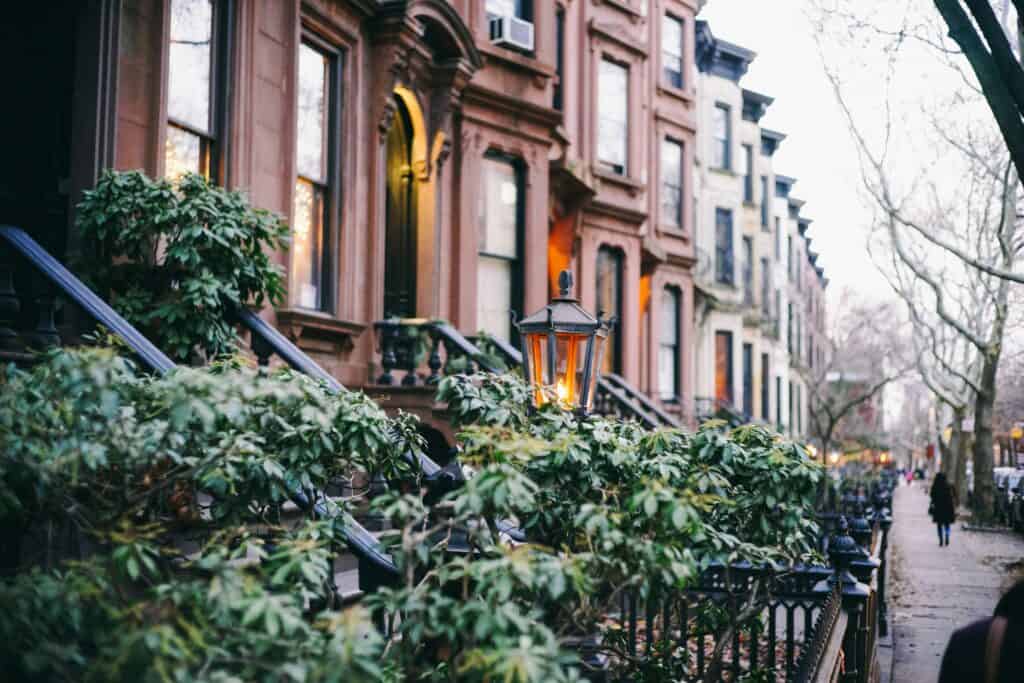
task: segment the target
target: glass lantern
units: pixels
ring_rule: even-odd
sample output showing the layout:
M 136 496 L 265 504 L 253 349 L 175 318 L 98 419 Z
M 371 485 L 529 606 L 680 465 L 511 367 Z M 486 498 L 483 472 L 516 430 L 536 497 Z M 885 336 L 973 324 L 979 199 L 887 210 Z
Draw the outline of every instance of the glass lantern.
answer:
M 578 300 L 569 295 L 573 285 L 572 272 L 562 271 L 559 277 L 560 295 L 541 310 L 519 321 L 517 325 L 521 337 L 524 375 L 531 385 L 534 405 L 538 408 L 550 401 L 556 401 L 564 408 L 585 414 L 591 410 L 596 392 L 596 382 L 610 326 L 609 321 L 594 317 L 579 306 Z

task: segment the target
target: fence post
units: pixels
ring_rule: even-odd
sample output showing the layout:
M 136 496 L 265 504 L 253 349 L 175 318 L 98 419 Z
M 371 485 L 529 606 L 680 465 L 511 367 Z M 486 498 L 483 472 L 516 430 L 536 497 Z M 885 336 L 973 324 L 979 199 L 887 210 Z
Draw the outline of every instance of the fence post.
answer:
M 845 665 L 843 680 L 852 683 L 860 683 L 866 674 L 867 664 L 867 640 L 864 631 L 867 620 L 867 607 L 870 595 L 870 589 L 858 580 L 850 571 L 852 562 L 860 555 L 860 549 L 856 542 L 849 534 L 849 526 L 845 517 L 840 517 L 835 535 L 829 545 L 829 554 L 833 568 L 833 575 L 827 580 L 832 584 L 839 583 L 841 592 L 843 609 L 848 612 L 849 618 L 843 640 L 843 649 Z
M 881 545 L 879 554 L 880 564 L 878 576 L 878 628 L 880 636 L 887 636 L 888 630 L 886 592 L 886 583 L 888 562 L 887 558 L 888 536 L 893 521 L 888 508 L 882 507 L 876 511 L 876 518 L 879 523 L 882 533 Z

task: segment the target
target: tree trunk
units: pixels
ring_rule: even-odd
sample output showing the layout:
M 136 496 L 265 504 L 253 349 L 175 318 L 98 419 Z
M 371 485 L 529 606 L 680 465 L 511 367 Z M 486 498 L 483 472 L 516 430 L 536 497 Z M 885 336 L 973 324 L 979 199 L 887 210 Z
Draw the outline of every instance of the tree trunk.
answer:
M 975 519 L 981 523 L 992 519 L 994 511 L 993 450 L 993 408 L 995 397 L 995 385 L 999 356 L 998 351 L 989 351 L 983 355 L 983 369 L 975 402 L 973 454 L 974 470 L 974 509 Z
M 959 499 L 963 505 L 967 503 L 966 465 L 967 459 L 967 440 L 963 430 L 963 423 L 966 407 L 954 408 L 952 427 L 952 433 L 950 449 L 956 462 L 952 480 Z

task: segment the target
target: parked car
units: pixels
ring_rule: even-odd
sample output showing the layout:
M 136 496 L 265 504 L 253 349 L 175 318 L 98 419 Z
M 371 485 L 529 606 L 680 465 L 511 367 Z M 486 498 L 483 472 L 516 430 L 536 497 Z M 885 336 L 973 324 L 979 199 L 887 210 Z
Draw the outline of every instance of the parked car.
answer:
M 1007 487 L 1008 480 L 1012 473 L 1016 472 L 1015 468 L 1001 467 L 996 467 L 993 472 L 995 490 L 994 492 L 993 511 L 995 519 L 999 522 L 1005 523 L 1009 523 L 1009 495 Z
M 1024 470 L 1018 470 L 1011 473 L 1007 481 L 1008 510 L 1009 516 L 1008 522 L 1011 527 L 1017 530 L 1024 529 Z

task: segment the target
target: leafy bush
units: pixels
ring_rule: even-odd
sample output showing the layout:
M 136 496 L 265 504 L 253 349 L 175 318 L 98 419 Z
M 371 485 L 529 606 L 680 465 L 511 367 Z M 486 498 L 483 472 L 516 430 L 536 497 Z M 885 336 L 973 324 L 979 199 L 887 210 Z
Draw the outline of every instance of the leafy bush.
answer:
M 198 354 L 207 360 L 233 352 L 237 341 L 230 314 L 235 305 L 260 305 L 265 299 L 276 305 L 283 299 L 284 283 L 280 268 L 272 262 L 270 254 L 287 245 L 288 228 L 276 214 L 249 206 L 243 194 L 219 188 L 196 174 L 184 175 L 176 186 L 165 180 L 151 180 L 138 171 L 106 171 L 93 190 L 87 191 L 77 209 L 77 223 L 86 251 L 78 268 L 101 293 L 109 298 L 114 308 L 178 362 L 192 362 Z

